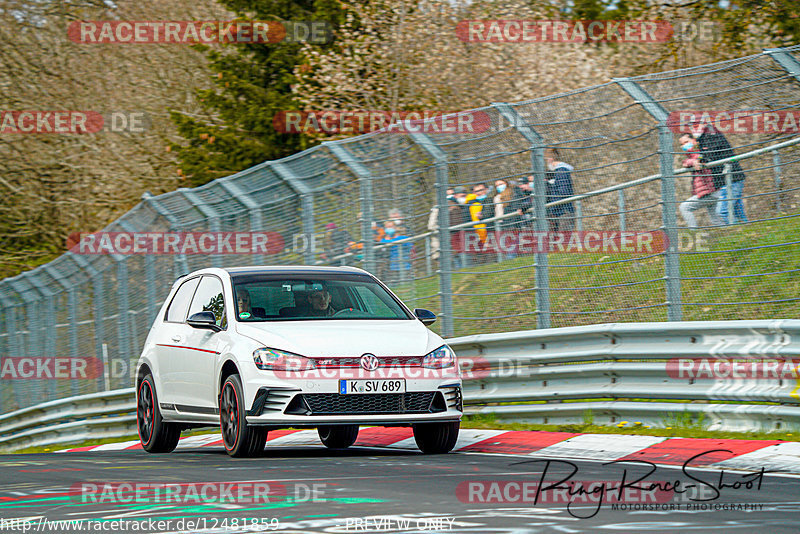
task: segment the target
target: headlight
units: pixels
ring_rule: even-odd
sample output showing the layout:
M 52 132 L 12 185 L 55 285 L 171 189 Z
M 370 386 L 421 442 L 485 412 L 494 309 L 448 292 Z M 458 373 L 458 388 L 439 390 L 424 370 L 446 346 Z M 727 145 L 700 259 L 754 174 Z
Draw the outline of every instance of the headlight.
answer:
M 449 346 L 443 345 L 425 356 L 423 359 L 422 366 L 426 368 L 432 368 L 436 369 L 441 368 L 447 368 L 456 365 L 456 358 L 455 354 Z
M 256 365 L 259 369 L 266 370 L 301 371 L 313 369 L 316 367 L 314 362 L 310 359 L 302 356 L 287 352 L 269 348 L 261 348 L 253 351 L 253 358 Z

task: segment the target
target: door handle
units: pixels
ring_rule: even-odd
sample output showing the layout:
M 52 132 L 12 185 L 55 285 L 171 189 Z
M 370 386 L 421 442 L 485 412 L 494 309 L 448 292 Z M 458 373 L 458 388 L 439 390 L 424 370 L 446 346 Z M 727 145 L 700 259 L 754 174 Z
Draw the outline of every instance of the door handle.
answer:
M 179 342 L 183 339 L 182 338 L 180 335 L 176 335 L 172 337 L 172 341 L 175 342 Z

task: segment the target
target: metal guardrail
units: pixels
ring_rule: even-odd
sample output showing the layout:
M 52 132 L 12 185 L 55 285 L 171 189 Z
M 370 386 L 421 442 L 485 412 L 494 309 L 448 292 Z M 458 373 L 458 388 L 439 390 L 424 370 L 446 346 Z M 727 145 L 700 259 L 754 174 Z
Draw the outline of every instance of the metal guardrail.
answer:
M 709 430 L 777 430 L 800 425 L 800 359 L 800 321 L 796 320 L 647 323 L 624 323 L 469 336 L 449 341 L 459 357 L 476 363 L 475 379 L 465 381 L 464 396 L 468 414 L 492 413 L 500 420 L 547 424 L 577 423 L 589 419 L 602 426 L 627 422 L 660 427 L 697 421 L 700 415 Z M 719 358 L 745 361 L 763 370 L 764 364 L 787 363 L 794 367 L 792 378 L 710 378 L 696 369 L 682 379 L 668 372 L 667 362 L 674 359 L 706 359 L 712 361 Z
M 800 427 L 800 320 L 762 320 L 749 321 L 622 323 L 466 336 L 447 340 L 458 355 L 465 372 L 464 397 L 467 414 L 494 414 L 498 421 L 543 424 L 577 423 L 590 419 L 597 424 L 639 423 L 656 427 L 684 424 L 691 421 L 710 430 L 766 431 Z M 7 450 L 136 434 L 134 390 L 129 388 L 49 402 L 0 416 L 0 448 Z M 667 373 L 667 362 L 676 359 L 725 358 L 760 364 L 775 362 L 794 365 L 792 378 L 733 378 L 705 379 L 677 378 Z
M 0 415 L 0 450 L 17 450 L 23 448 L 53 445 L 128 436 L 137 432 L 136 425 L 134 388 L 122 389 L 72 397 L 44 403 L 5 414 Z

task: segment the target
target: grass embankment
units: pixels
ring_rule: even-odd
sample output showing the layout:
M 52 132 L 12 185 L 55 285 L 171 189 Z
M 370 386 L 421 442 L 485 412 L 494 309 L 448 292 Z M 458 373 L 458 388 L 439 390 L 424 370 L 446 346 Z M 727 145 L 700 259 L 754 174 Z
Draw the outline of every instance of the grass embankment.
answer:
M 800 260 L 797 215 L 778 220 L 693 231 L 681 229 L 680 273 L 684 320 L 719 320 L 765 318 L 800 318 L 800 301 L 760 303 L 800 297 Z M 613 322 L 666 321 L 664 257 L 628 254 L 570 253 L 550 253 L 548 257 L 549 265 L 552 326 L 556 327 Z M 532 254 L 496 263 L 477 265 L 457 271 L 452 276 L 455 336 L 481 333 L 532 329 L 536 327 L 535 274 Z M 413 306 L 441 310 L 438 276 L 434 275 L 397 289 Z

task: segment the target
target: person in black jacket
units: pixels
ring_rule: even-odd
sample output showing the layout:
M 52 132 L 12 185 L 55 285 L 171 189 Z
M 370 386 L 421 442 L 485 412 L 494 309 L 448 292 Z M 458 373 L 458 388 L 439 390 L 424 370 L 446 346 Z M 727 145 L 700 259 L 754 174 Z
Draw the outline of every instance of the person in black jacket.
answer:
M 717 212 L 727 225 L 729 219 L 727 198 L 729 194 L 734 200 L 734 216 L 740 222 L 747 222 L 742 198 L 745 176 L 743 169 L 738 161 L 729 162 L 730 167 L 732 184 L 732 192 L 727 191 L 723 165 L 714 166 L 710 168 L 714 181 L 714 189 L 720 191 L 719 201 L 717 205 Z M 692 134 L 698 142 L 703 161 L 710 162 L 735 156 L 733 149 L 724 135 L 715 129 L 713 125 L 706 123 L 700 123 L 693 128 Z
M 574 167 L 560 160 L 560 156 L 557 148 L 547 148 L 544 153 L 548 171 L 552 174 L 546 174 L 546 199 L 548 203 L 574 196 L 573 182 L 571 175 Z M 559 231 L 565 232 L 573 230 L 575 218 L 574 214 L 575 210 L 572 202 L 547 208 L 547 217 L 550 224 L 550 230 L 554 232 Z

